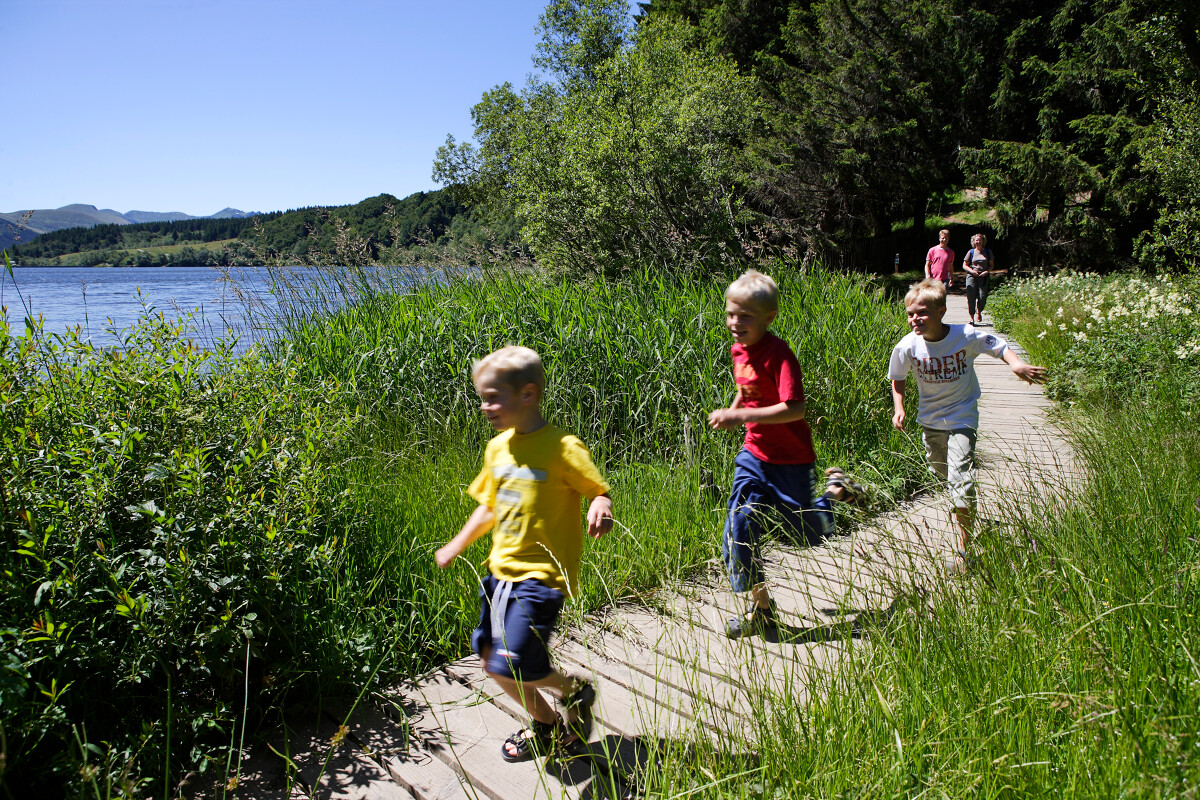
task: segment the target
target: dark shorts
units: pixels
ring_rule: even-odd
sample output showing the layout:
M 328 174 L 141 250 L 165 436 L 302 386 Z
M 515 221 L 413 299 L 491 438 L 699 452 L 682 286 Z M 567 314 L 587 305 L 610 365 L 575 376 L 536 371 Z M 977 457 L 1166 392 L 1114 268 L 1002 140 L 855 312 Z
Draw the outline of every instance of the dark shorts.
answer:
M 536 681 L 552 673 L 548 646 L 551 635 L 565 601 L 565 594 L 535 579 L 512 582 L 502 581 L 489 574 L 483 580 L 481 588 L 481 609 L 479 626 L 474 631 L 471 641 L 472 649 L 482 657 L 488 649 L 484 666 L 488 673 L 512 678 L 519 681 Z
M 723 539 L 722 553 L 733 592 L 744 592 L 765 581 L 761 552 L 762 539 L 767 530 L 775 528 L 795 543 L 818 544 L 833 533 L 833 516 L 829 496 L 813 497 L 813 464 L 774 464 L 762 461 L 744 448 L 736 457 L 734 481 L 729 500 Z

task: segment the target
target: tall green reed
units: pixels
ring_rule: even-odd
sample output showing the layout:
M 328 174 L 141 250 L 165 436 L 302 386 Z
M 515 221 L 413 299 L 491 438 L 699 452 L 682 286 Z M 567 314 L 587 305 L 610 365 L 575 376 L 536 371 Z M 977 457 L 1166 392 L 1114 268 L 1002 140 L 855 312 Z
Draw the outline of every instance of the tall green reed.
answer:
M 353 388 L 375 417 L 406 429 L 417 444 L 471 435 L 473 447 L 485 435 L 469 378 L 472 361 L 507 343 L 520 343 L 541 352 L 550 377 L 545 407 L 550 417 L 582 437 L 604 461 L 614 463 L 702 458 L 719 439 L 706 429 L 707 412 L 731 402 L 733 390 L 723 312 L 723 290 L 730 276 L 682 280 L 651 272 L 582 284 L 553 281 L 524 274 L 490 271 L 475 280 L 439 278 L 416 284 L 408 272 L 395 292 L 375 294 L 326 316 L 292 319 L 286 339 L 287 355 L 315 375 L 333 375 Z M 900 484 L 911 480 L 914 472 L 898 456 L 907 446 L 889 427 L 883 364 L 904 329 L 901 309 L 865 289 L 857 278 L 819 271 L 807 275 L 781 265 L 774 271 L 781 284 L 781 306 L 776 331 L 792 345 L 804 366 L 818 453 L 852 468 L 862 464 L 881 485 Z

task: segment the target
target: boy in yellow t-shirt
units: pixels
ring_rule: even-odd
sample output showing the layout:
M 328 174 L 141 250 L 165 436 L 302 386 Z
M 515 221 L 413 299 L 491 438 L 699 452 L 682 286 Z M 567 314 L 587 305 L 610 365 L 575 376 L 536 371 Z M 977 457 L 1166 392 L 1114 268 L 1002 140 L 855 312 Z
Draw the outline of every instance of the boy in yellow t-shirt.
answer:
M 523 761 L 575 743 L 587 736 L 595 690 L 590 681 L 569 677 L 552 669 L 547 644 L 567 595 L 577 586 L 582 540 L 579 511 L 581 495 L 591 499 L 587 515 L 587 533 L 597 539 L 612 528 L 612 509 L 608 485 L 600 475 L 581 440 L 544 420 L 540 405 L 545 386 L 544 368 L 536 351 L 508 345 L 474 364 L 473 379 L 483 413 L 499 433 L 486 446 L 483 467 L 467 491 L 479 504 L 458 534 L 435 554 L 438 566 L 445 569 L 474 541 L 493 529 L 493 542 L 482 587 L 480 622 L 472 637 L 472 648 L 480 655 L 485 672 L 530 714 L 531 724 L 504 741 L 501 753 L 506 761 Z M 566 722 L 542 695 L 541 688 L 562 699 L 567 715 Z

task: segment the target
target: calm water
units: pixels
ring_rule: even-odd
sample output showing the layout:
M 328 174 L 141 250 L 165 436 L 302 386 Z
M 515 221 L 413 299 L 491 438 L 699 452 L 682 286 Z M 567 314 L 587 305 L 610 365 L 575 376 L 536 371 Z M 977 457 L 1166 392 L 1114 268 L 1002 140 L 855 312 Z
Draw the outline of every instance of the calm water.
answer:
M 23 331 L 27 304 L 34 316 L 42 315 L 46 333 L 61 333 L 78 326 L 84 335 L 100 346 L 116 344 L 116 333 L 128 328 L 146 311 L 158 311 L 172 319 L 179 319 L 191 313 L 197 341 L 208 342 L 233 334 L 239 337 L 241 349 L 270 332 L 265 323 L 276 304 L 269 290 L 269 275 L 265 268 L 235 268 L 226 272 L 207 267 L 103 268 L 39 267 L 14 267 L 12 280 L 5 271 L 0 271 L 0 301 L 15 332 Z M 248 314 L 248 302 L 256 310 Z

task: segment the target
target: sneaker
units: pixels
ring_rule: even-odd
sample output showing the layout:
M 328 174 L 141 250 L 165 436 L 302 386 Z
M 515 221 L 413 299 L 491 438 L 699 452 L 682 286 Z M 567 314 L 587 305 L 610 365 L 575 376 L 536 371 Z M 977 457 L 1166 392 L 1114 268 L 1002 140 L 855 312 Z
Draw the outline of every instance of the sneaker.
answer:
M 755 604 L 741 616 L 729 619 L 726 623 L 726 635 L 731 639 L 737 639 L 746 636 L 757 635 L 762 636 L 767 631 L 778 627 L 778 619 L 776 615 L 775 605 L 773 600 L 768 608 L 763 608 Z

